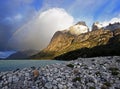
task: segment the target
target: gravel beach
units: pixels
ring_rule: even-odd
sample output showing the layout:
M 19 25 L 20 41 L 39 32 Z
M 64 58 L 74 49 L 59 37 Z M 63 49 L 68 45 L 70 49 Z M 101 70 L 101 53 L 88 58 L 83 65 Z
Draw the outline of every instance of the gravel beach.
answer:
M 29 68 L 17 69 L 13 71 L 0 72 L 0 89 L 120 89 L 120 57 L 118 56 L 109 56 L 107 57 L 103 57 L 85 58 L 78 58 L 77 60 L 69 61 L 68 61 L 64 63 L 58 63 L 50 65 L 48 65 L 44 67 L 33 67 Z

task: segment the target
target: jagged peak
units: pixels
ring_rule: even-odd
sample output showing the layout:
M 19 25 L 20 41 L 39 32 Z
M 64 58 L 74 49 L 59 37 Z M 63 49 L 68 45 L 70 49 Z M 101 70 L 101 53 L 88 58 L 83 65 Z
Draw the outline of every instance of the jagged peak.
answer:
M 89 30 L 89 29 L 85 22 L 83 21 L 79 21 L 78 23 L 70 27 L 69 26 L 68 32 L 73 35 L 79 35 L 83 33 L 87 33 Z
M 114 22 L 116 23 L 111 23 L 113 24 L 109 23 L 110 24 L 105 27 L 104 28 L 105 30 L 108 29 L 112 31 L 116 29 L 120 28 L 120 23 L 118 22 Z
M 92 26 L 92 30 L 97 30 L 103 28 L 103 25 L 101 24 L 97 21 L 98 22 L 94 22 Z
M 76 25 L 80 25 L 87 26 L 85 22 L 86 21 L 80 21 L 75 24 Z

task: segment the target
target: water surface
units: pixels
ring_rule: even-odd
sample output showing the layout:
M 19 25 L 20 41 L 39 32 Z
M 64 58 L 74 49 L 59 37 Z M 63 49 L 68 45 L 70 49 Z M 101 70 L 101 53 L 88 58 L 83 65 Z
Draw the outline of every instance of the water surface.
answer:
M 49 60 L 0 60 L 0 71 L 9 71 L 23 68 L 28 67 L 34 67 L 32 66 L 37 67 L 41 67 L 52 64 L 59 63 L 64 63 L 65 61 Z

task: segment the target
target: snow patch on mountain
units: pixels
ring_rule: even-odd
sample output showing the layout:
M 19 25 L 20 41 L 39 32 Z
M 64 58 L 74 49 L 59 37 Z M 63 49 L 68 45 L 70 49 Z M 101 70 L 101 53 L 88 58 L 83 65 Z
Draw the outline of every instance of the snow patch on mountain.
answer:
M 87 33 L 89 30 L 89 28 L 85 25 L 87 24 L 78 24 L 71 26 L 68 31 L 70 34 L 75 35 L 79 35 L 83 33 Z

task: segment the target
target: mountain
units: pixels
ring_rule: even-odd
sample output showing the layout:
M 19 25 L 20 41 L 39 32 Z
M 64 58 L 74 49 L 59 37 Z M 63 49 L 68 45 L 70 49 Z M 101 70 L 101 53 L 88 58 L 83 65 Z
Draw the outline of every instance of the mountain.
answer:
M 94 22 L 96 23 L 93 23 L 92 27 L 92 31 L 95 30 L 102 29 L 103 27 L 103 25 L 98 22 Z
M 109 26 L 104 27 L 104 29 L 108 29 L 112 31 L 116 29 L 119 29 L 120 27 L 120 23 L 118 21 L 117 23 L 111 24 L 107 25 Z
M 75 35 L 80 35 L 81 33 L 85 33 L 89 31 L 89 29 L 86 24 L 85 22 L 81 21 L 79 22 L 73 26 L 70 27 L 68 31 L 70 34 Z
M 93 29 L 95 29 L 90 32 L 88 28 L 84 22 L 80 22 L 78 23 L 73 26 L 72 26 L 66 30 L 61 31 L 57 31 L 52 38 L 51 41 L 47 47 L 37 54 L 32 56 L 31 57 L 31 58 L 40 59 L 51 59 L 56 58 L 58 59 L 65 54 L 70 53 L 68 52 L 72 52 L 68 55 L 70 55 L 75 51 L 75 52 L 73 56 L 74 58 L 74 56 L 79 57 L 82 57 L 86 55 L 87 54 L 82 54 L 78 56 L 76 56 L 80 53 L 75 50 L 79 50 L 84 51 L 84 48 L 90 49 L 94 48 L 92 51 L 94 52 L 97 50 L 94 47 L 98 47 L 106 45 L 110 44 L 110 46 L 111 44 L 114 48 L 115 44 L 119 44 L 120 38 L 120 28 L 118 29 L 111 30 L 103 28 L 104 27 L 100 27 L 102 26 L 97 24 L 99 23 L 95 23 L 94 22 L 92 30 Z M 116 45 L 116 48 L 120 46 Z M 111 26 L 114 25 L 113 23 Z M 103 47 L 105 48 L 107 46 Z M 71 30 L 72 27 L 72 32 Z M 93 53 L 92 55 L 94 56 Z M 108 45 L 107 47 L 109 47 Z M 93 51 L 94 49 L 95 51 Z M 96 28 L 95 27 L 96 25 Z
M 23 51 L 19 51 L 13 54 L 6 58 L 7 59 L 24 59 L 28 58 L 28 57 L 38 53 L 40 51 L 36 50 L 25 50 Z
M 87 57 L 92 57 L 107 56 L 120 56 L 120 29 L 116 29 L 111 33 L 113 33 L 113 37 L 111 37 L 107 43 L 103 45 L 103 44 L 92 47 L 91 48 L 85 47 L 71 51 L 70 51 L 66 53 L 55 57 L 54 59 L 59 60 L 74 60 L 80 57 L 86 58 Z

